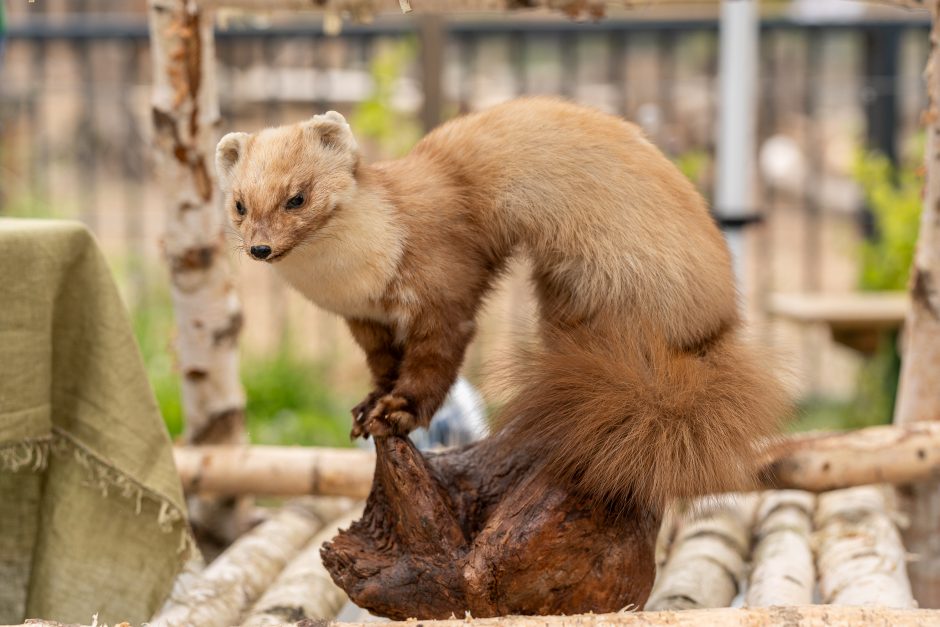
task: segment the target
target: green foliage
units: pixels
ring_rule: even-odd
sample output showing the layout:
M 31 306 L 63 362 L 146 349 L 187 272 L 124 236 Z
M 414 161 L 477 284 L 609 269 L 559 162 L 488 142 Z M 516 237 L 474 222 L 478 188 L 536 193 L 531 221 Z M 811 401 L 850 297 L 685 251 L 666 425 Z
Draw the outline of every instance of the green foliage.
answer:
M 874 216 L 877 235 L 874 241 L 864 243 L 861 248 L 860 288 L 864 290 L 900 290 L 906 287 L 916 243 L 922 198 L 923 178 L 918 167 L 910 166 L 895 169 L 885 156 L 875 153 L 859 154 L 856 159 L 854 174 L 864 192 L 866 200 Z
M 372 94 L 357 105 L 352 115 L 351 124 L 360 138 L 372 140 L 383 154 L 394 157 L 401 156 L 411 148 L 421 135 L 421 129 L 412 118 L 396 112 L 391 104 L 396 84 L 402 76 L 404 70 L 416 57 L 416 42 L 412 39 L 406 39 L 381 50 L 373 58 L 370 69 L 374 87 Z
M 132 311 L 132 324 L 142 355 L 146 371 L 168 430 L 173 437 L 179 436 L 183 428 L 183 420 L 179 378 L 175 363 L 171 341 L 174 331 L 174 324 L 169 295 L 165 292 L 151 295 L 146 305 L 137 307 Z
M 877 153 L 859 153 L 855 161 L 854 174 L 863 191 L 874 220 L 876 237 L 861 244 L 859 252 L 859 288 L 864 291 L 903 290 L 907 283 L 916 244 L 922 200 L 923 182 L 919 167 L 912 162 L 901 168 L 894 168 L 887 158 Z M 858 373 L 855 397 L 843 403 L 825 402 L 814 398 L 804 405 L 799 425 L 806 428 L 856 428 L 891 422 L 900 370 L 896 333 L 885 333 L 876 353 L 864 361 Z
M 705 176 L 709 171 L 711 163 L 711 157 L 706 151 L 698 149 L 693 149 L 678 155 L 674 158 L 674 162 L 680 171 L 696 185 L 702 187 L 703 181 Z
M 285 342 L 279 351 L 266 358 L 245 358 L 242 370 L 242 377 L 247 397 L 247 427 L 252 441 L 258 443 L 331 446 L 349 446 L 349 410 L 329 389 L 324 365 L 300 358 L 289 348 L 291 343 Z
M 334 446 L 348 446 L 348 408 L 330 389 L 326 381 L 324 366 L 299 356 L 289 348 L 291 343 L 285 342 L 277 352 L 261 357 L 253 355 L 242 356 L 242 377 L 247 399 L 247 427 L 251 440 L 256 443 Z M 174 331 L 174 321 L 169 295 L 164 291 L 148 294 L 141 306 L 136 307 L 131 318 L 149 378 L 168 429 L 174 437 L 182 432 L 184 421 L 180 395 L 179 371 L 176 367 L 171 342 Z
M 55 206 L 33 194 L 25 193 L 14 195 L 4 201 L 0 207 L 0 217 L 33 218 L 59 218 L 66 217 Z
M 889 423 L 892 418 L 900 366 L 896 350 L 896 334 L 886 334 L 877 352 L 863 363 L 857 376 L 855 397 L 845 399 L 835 399 L 815 396 L 798 402 L 795 421 L 788 426 L 790 431 L 853 429 Z

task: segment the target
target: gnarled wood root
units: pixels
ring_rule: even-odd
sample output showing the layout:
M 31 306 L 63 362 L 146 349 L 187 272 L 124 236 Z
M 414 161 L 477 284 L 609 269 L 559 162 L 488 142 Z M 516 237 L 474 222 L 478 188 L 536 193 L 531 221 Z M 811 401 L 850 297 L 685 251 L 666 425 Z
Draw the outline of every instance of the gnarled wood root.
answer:
M 361 607 L 393 619 L 462 617 L 467 610 L 476 618 L 515 614 L 567 614 L 617 611 L 629 605 L 643 607 L 654 579 L 654 544 L 661 517 L 651 512 L 629 511 L 617 514 L 591 506 L 585 499 L 545 480 L 535 452 L 502 444 L 500 434 L 473 445 L 424 458 L 405 437 L 376 438 L 377 462 L 373 485 L 363 517 L 322 547 L 323 562 L 336 583 Z

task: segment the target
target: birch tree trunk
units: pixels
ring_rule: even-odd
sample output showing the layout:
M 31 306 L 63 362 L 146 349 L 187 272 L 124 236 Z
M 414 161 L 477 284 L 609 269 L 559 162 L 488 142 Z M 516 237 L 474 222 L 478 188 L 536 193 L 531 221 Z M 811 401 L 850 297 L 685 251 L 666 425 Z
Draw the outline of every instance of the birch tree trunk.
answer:
M 914 421 L 940 421 L 940 46 L 940 3 L 936 0 L 930 0 L 929 6 L 932 13 L 931 48 L 925 73 L 928 96 L 928 107 L 924 118 L 927 126 L 926 165 L 926 179 L 919 237 L 910 281 L 911 305 L 905 325 L 900 386 L 894 419 L 895 423 L 902 424 Z M 922 607 L 940 607 L 940 479 L 934 478 L 899 488 L 902 506 L 911 522 L 904 534 L 905 545 L 917 558 L 908 565 L 914 594 Z
M 175 347 L 182 378 L 182 397 L 186 423 L 184 440 L 189 443 L 245 443 L 244 394 L 239 381 L 237 342 L 242 324 L 242 313 L 225 257 L 224 223 L 210 158 L 216 141 L 219 112 L 214 73 L 213 17 L 192 0 L 149 0 L 149 16 L 153 77 L 152 114 L 159 177 L 166 196 L 167 220 L 162 246 L 168 264 L 177 326 Z M 237 514 L 248 510 L 246 500 L 190 499 L 190 513 L 196 533 L 204 539 L 207 533 L 226 545 L 241 531 Z

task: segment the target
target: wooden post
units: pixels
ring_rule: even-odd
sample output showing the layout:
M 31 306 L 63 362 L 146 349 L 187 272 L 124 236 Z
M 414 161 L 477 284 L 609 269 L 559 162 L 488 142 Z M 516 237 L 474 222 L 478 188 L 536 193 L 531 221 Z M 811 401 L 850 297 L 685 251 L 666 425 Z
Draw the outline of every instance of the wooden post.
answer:
M 927 137 L 926 154 L 926 179 L 919 238 L 910 281 L 911 305 L 906 322 L 903 341 L 900 387 L 894 418 L 894 423 L 903 424 L 915 421 L 940 421 L 940 299 L 940 40 L 940 2 L 932 0 L 928 3 L 932 14 L 931 48 L 925 73 L 928 99 L 927 111 L 924 117 Z M 899 489 L 899 496 L 911 523 L 904 533 L 905 547 L 917 557 L 908 566 L 914 595 L 922 607 L 940 608 L 940 479 L 932 478 Z
M 242 324 L 242 313 L 225 257 L 224 221 L 212 167 L 219 117 L 219 110 L 214 75 L 213 17 L 192 0 L 149 0 L 149 18 L 153 74 L 152 114 L 158 170 L 167 203 L 167 223 L 162 245 L 169 268 L 177 326 L 175 346 L 182 377 L 182 391 L 186 425 L 183 439 L 188 443 L 245 443 L 244 394 L 239 379 L 237 340 Z M 189 505 L 198 533 L 201 521 L 217 520 L 227 528 L 208 522 L 212 534 L 224 543 L 232 540 L 238 530 L 230 526 L 233 505 L 217 508 L 217 502 L 204 499 Z
M 443 92 L 444 55 L 445 51 L 444 34 L 445 23 L 442 14 L 434 12 L 430 12 L 419 17 L 420 54 L 422 71 L 422 82 L 423 100 L 421 117 L 423 127 L 426 132 L 431 130 L 441 122 L 444 97 Z

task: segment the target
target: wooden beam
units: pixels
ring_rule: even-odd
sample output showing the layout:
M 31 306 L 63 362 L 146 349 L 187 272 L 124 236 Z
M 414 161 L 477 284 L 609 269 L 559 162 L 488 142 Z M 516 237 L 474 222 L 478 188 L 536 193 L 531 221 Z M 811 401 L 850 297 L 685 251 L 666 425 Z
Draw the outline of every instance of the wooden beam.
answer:
M 367 496 L 371 487 L 376 456 L 372 452 L 354 449 L 339 449 L 304 447 L 253 446 L 200 446 L 196 447 L 175 447 L 174 455 L 185 491 L 189 493 L 202 492 L 227 495 L 248 494 L 290 496 L 313 494 L 363 498 Z
M 770 461 L 766 466 L 762 482 L 768 488 L 798 489 L 815 492 L 879 483 L 904 483 L 940 475 L 940 424 L 917 424 L 904 426 L 877 426 L 841 433 L 821 433 L 797 434 L 783 441 L 768 454 Z
M 720 625 L 724 627 L 853 627 L 860 625 L 890 625 L 894 627 L 924 627 L 940 624 L 940 610 L 811 605 L 807 606 L 782 606 L 767 608 L 723 608 L 679 611 L 637 612 L 624 611 L 610 614 L 589 614 L 566 616 L 511 616 L 476 620 L 470 616 L 448 620 L 431 620 L 391 622 L 382 623 L 383 627 L 414 627 L 419 624 L 425 627 L 682 627 L 700 627 L 704 625 Z M 77 625 L 34 619 L 18 627 L 82 627 Z M 375 627 L 375 622 L 359 623 L 323 622 L 327 627 Z M 320 623 L 305 620 L 271 625 L 268 627 L 296 627 Z
M 903 426 L 878 426 L 842 433 L 814 433 L 793 435 L 775 444 L 768 455 L 760 487 L 778 489 L 799 489 L 816 492 L 877 483 L 905 483 L 940 475 L 940 424 L 920 423 Z M 290 496 L 308 494 L 365 497 L 371 486 L 375 458 L 373 453 L 361 450 L 302 447 L 255 446 L 219 446 L 177 446 L 174 455 L 184 488 L 188 493 L 203 492 L 232 495 L 247 494 Z

